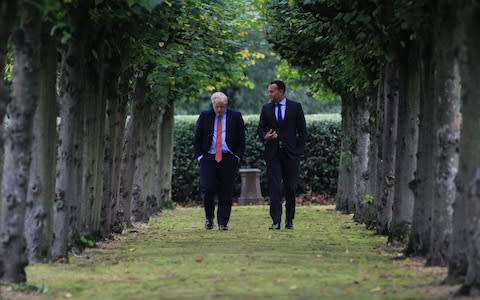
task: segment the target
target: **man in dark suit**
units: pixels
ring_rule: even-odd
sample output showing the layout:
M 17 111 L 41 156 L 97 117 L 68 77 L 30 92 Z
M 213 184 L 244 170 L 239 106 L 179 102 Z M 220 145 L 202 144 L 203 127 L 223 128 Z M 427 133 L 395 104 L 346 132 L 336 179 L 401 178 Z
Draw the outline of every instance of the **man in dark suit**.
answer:
M 285 225 L 285 229 L 293 229 L 293 222 L 295 215 L 295 195 L 299 170 L 299 162 L 304 153 L 307 133 L 305 118 L 301 104 L 287 99 L 285 97 L 286 86 L 281 80 L 275 80 L 270 83 L 268 87 L 268 94 L 271 102 L 263 106 L 261 113 L 257 131 L 258 135 L 265 147 L 264 158 L 266 162 L 270 201 L 270 214 L 273 224 L 269 229 L 280 229 L 282 214 L 282 196 L 285 195 L 285 208 L 286 212 Z
M 228 230 L 228 224 L 231 212 L 233 188 L 235 176 L 237 172 L 240 161 L 244 155 L 245 147 L 245 126 L 241 113 L 233 110 L 227 109 L 228 99 L 226 95 L 220 92 L 216 92 L 211 97 L 212 105 L 212 109 L 201 113 L 197 121 L 196 126 L 193 144 L 196 158 L 200 164 L 200 191 L 204 206 L 206 220 L 205 227 L 208 231 L 214 227 L 213 223 L 215 207 L 214 197 L 217 195 L 218 202 L 217 215 L 218 230 Z

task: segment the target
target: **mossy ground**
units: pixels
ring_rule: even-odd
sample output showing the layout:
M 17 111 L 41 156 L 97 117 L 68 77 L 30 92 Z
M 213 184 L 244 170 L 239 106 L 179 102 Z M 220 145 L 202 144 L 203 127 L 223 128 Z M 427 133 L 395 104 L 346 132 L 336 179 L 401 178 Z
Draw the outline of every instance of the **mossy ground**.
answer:
M 294 230 L 271 231 L 266 228 L 270 225 L 267 206 L 233 207 L 229 231 L 206 231 L 203 227 L 203 208 L 179 208 L 165 212 L 150 221 L 148 225 L 138 225 L 135 230 L 116 236 L 113 241 L 102 243 L 78 257 L 72 257 L 69 264 L 37 265 L 27 267 L 28 287 L 38 290 L 33 292 L 19 291 L 19 286 L 3 286 L 1 295 L 8 299 L 231 299 L 448 299 L 459 286 L 440 285 L 446 274 L 446 268 L 425 268 L 422 261 L 411 259 L 399 259 L 398 251 L 387 247 L 385 238 L 376 235 L 351 221 L 351 216 L 341 215 L 329 206 L 298 206 Z

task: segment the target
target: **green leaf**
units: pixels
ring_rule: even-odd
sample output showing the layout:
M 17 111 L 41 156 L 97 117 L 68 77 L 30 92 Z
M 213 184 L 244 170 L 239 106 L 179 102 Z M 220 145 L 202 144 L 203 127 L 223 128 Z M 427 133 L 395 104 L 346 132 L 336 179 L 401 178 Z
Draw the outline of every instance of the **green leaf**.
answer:
M 350 13 L 346 13 L 343 17 L 344 22 L 348 23 L 352 21 L 351 20 L 355 17 L 356 13 L 352 12 L 348 12 Z

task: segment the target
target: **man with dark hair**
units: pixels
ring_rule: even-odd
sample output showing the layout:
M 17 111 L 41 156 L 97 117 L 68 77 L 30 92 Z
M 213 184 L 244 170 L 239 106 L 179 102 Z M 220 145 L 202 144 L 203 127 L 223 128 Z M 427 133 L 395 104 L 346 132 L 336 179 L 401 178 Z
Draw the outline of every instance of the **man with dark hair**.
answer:
M 295 195 L 299 171 L 299 162 L 304 153 L 307 133 L 305 118 L 301 104 L 290 100 L 285 97 L 286 86 L 281 80 L 273 80 L 268 87 L 268 95 L 272 102 L 263 105 L 260 117 L 257 132 L 259 137 L 265 146 L 264 157 L 266 162 L 270 201 L 270 214 L 273 223 L 269 229 L 280 230 L 282 214 L 282 196 L 285 196 L 285 229 L 293 229 L 293 222 L 295 215 Z
M 205 228 L 210 231 L 214 226 L 215 204 L 214 199 L 216 194 L 218 199 L 217 220 L 219 230 L 228 230 L 228 224 L 231 212 L 234 180 L 241 160 L 245 150 L 245 126 L 241 113 L 233 110 L 227 109 L 228 99 L 226 95 L 220 92 L 216 92 L 211 97 L 212 109 L 202 112 L 197 120 L 193 144 L 195 152 L 195 158 L 199 161 L 200 167 L 200 191 L 204 206 L 206 220 L 205 221 Z

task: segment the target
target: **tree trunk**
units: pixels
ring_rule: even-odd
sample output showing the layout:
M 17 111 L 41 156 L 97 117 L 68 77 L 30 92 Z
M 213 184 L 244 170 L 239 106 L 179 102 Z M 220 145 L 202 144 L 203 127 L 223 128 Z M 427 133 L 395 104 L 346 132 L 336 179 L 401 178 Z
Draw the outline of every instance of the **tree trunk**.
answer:
M 411 228 L 411 224 L 413 215 L 414 197 L 412 190 L 409 188 L 409 184 L 413 181 L 416 168 L 416 159 L 418 136 L 418 121 L 420 92 L 419 87 L 418 57 L 416 44 L 409 47 L 409 59 L 402 65 L 398 122 L 396 162 L 394 196 L 392 220 L 390 228 L 389 239 L 389 243 L 396 243 L 407 244 Z
M 107 238 L 111 235 L 112 217 L 112 211 L 115 199 L 114 196 L 116 185 L 118 172 L 116 172 L 118 169 L 115 164 L 115 159 L 119 150 L 117 147 L 118 126 L 117 125 L 119 112 L 120 100 L 118 89 L 118 80 L 115 80 L 115 76 L 111 76 L 106 87 L 106 92 L 107 98 L 105 120 L 105 140 L 104 159 L 103 188 L 103 197 L 101 210 L 100 233 L 103 238 Z
M 480 96 L 480 90 L 478 86 L 478 78 L 480 78 L 480 40 L 476 36 L 480 23 L 480 4 L 466 5 L 464 10 L 465 30 L 465 57 L 462 61 L 461 67 L 462 83 L 462 122 L 460 146 L 459 170 L 457 182 L 459 189 L 459 194 L 457 198 L 461 197 L 465 200 L 455 205 L 456 210 L 465 202 L 465 210 L 459 212 L 466 215 L 465 223 L 467 246 L 468 269 L 461 293 L 473 296 L 480 296 L 480 177 L 480 108 L 479 104 Z M 455 260 L 461 271 L 464 266 L 462 253 L 457 250 L 452 253 L 459 256 Z M 463 240 L 457 238 L 454 250 L 463 244 Z M 462 228 L 461 225 L 454 230 L 458 232 Z M 450 273 L 455 270 L 449 270 Z
M 162 185 L 158 180 L 158 165 L 156 143 L 157 145 L 157 125 L 158 115 L 155 104 L 149 101 L 143 111 L 143 115 L 141 119 L 139 131 L 139 139 L 136 163 L 136 168 L 132 193 L 132 219 L 136 222 L 147 222 L 150 216 L 154 215 L 159 209 L 158 201 L 156 191 L 156 186 Z
M 147 113 L 151 116 L 147 117 L 152 121 L 146 126 L 147 130 L 147 139 L 146 137 L 147 144 L 148 164 L 149 172 L 147 188 L 145 190 L 147 194 L 146 203 L 146 217 L 147 219 L 156 214 L 160 211 L 159 200 L 160 192 L 158 188 L 161 182 L 159 178 L 159 163 L 157 146 L 158 136 L 161 133 L 157 130 L 159 119 L 159 109 L 157 104 L 152 104 L 152 109 Z
M 104 138 L 103 133 L 105 118 L 105 109 L 106 105 L 103 87 L 104 83 L 103 52 L 103 47 L 102 46 L 97 50 L 98 56 L 98 61 L 95 61 L 95 65 L 90 65 L 88 69 L 86 91 L 86 96 L 83 102 L 85 109 L 83 116 L 83 135 L 85 140 L 82 146 L 82 170 L 80 192 L 81 207 L 80 212 L 80 236 L 86 236 L 94 238 L 98 237 L 100 228 L 100 221 L 103 186 L 103 168 Z
M 7 106 L 10 101 L 9 93 L 4 84 L 7 49 L 8 42 L 14 22 L 17 16 L 17 0 L 2 0 L 0 3 L 0 120 L 2 120 L 2 126 L 0 126 L 0 195 L 2 185 L 1 183 L 3 171 L 4 147 L 4 129 L 3 122 Z M 0 269 L 1 269 L 2 259 L 0 256 Z M 1 202 L 0 204 L 0 212 L 1 210 Z M 0 271 L 0 278 L 1 276 L 1 270 Z M 0 223 L 0 229 L 1 227 L 1 221 Z
M 352 139 L 353 135 L 352 116 L 353 102 L 347 96 L 342 96 L 342 133 L 341 148 L 337 195 L 336 204 L 336 210 L 346 213 L 352 213 L 354 210 L 353 203 L 354 191 L 355 191 L 353 183 L 352 166 L 353 162 L 352 157 Z
M 82 129 L 83 103 L 85 86 L 85 71 L 84 52 L 87 32 L 81 30 L 71 40 L 62 56 L 60 83 L 60 113 L 61 121 L 59 133 L 59 143 L 57 159 L 57 169 L 56 192 L 54 212 L 54 235 L 52 249 L 52 259 L 57 262 L 67 259 L 67 248 L 70 238 L 78 235 L 78 216 L 80 212 L 80 186 L 81 152 L 83 141 Z M 83 22 L 88 19 L 85 7 L 80 7 L 73 16 L 72 24 L 75 24 L 75 28 L 82 28 Z
M 433 147 L 434 139 L 432 135 L 434 119 L 432 107 L 434 106 L 432 93 L 433 87 L 432 60 L 431 62 L 432 52 L 431 42 L 427 38 L 421 46 L 420 69 L 420 98 L 419 132 L 417 156 L 417 168 L 415 174 L 415 180 L 410 184 L 415 197 L 412 225 L 408 246 L 405 250 L 405 255 L 416 255 L 423 256 L 427 254 L 430 244 L 433 197 L 433 174 L 434 158 Z
M 467 295 L 476 297 L 480 296 L 480 233 L 479 225 L 480 221 L 480 161 L 478 158 L 478 154 L 480 150 L 480 138 L 474 138 L 474 144 L 476 148 L 475 172 L 476 172 L 471 181 L 467 181 L 468 187 L 468 193 L 466 201 L 467 215 L 466 225 L 467 231 L 468 252 L 467 256 L 468 260 L 468 268 L 464 284 L 461 289 L 462 293 Z M 473 132 L 478 135 L 478 130 L 480 129 L 477 118 L 477 125 L 472 126 L 477 131 Z M 475 116 L 479 117 L 480 113 L 476 113 Z M 478 110 L 478 105 L 476 109 Z
M 456 14 L 456 3 L 448 1 L 440 1 L 438 5 L 435 24 L 434 43 L 434 59 L 435 63 L 434 74 L 434 104 L 433 108 L 436 112 L 435 129 L 433 133 L 435 140 L 434 146 L 436 165 L 434 171 L 434 196 L 432 218 L 431 244 L 427 257 L 427 265 L 433 265 L 444 266 L 448 263 L 449 249 L 452 231 L 452 206 L 455 199 L 456 188 L 454 180 L 457 172 L 458 164 L 458 156 L 457 152 L 459 136 L 460 116 L 459 117 L 460 88 L 458 62 L 458 45 L 455 40 Z
M 161 125 L 161 130 L 158 137 L 161 139 L 161 148 L 157 150 L 160 151 L 159 160 L 159 179 L 161 188 L 160 193 L 159 204 L 160 208 L 166 207 L 170 207 L 172 204 L 171 192 L 173 163 L 174 130 L 174 105 L 172 100 L 164 108 Z
M 146 215 L 147 201 L 148 178 L 151 174 L 148 172 L 150 171 L 148 157 L 148 135 L 147 133 L 149 125 L 152 126 L 149 113 L 152 108 L 152 101 L 147 101 L 139 116 L 138 127 L 137 133 L 138 137 L 136 151 L 135 171 L 133 180 L 131 205 L 132 215 L 132 222 L 146 222 L 148 219 Z
M 27 200 L 25 224 L 25 235 L 27 243 L 29 262 L 34 263 L 47 262 L 50 258 L 50 254 L 53 230 L 53 201 L 55 197 L 55 162 L 56 138 L 56 98 L 57 54 L 54 41 L 50 36 L 49 29 L 45 28 L 42 35 L 42 44 L 40 48 L 41 57 L 40 76 L 40 93 L 38 105 L 34 117 L 32 151 L 33 155 L 30 170 L 30 178 L 27 196 Z
M 2 198 L 1 227 L 0 257 L 7 258 L 3 263 L 3 269 L 2 282 L 18 283 L 26 281 L 25 267 L 28 263 L 26 252 L 26 243 L 24 235 L 24 224 L 28 183 L 31 160 L 32 128 L 34 115 L 40 92 L 39 85 L 40 49 L 41 15 L 36 5 L 25 4 L 25 13 L 21 25 L 12 36 L 15 50 L 15 67 L 13 85 L 12 101 L 8 107 L 10 122 L 6 137 Z
M 159 106 L 157 110 L 158 115 L 156 127 L 157 134 L 156 145 L 156 159 L 157 163 L 156 178 L 156 187 L 155 194 L 157 197 L 159 208 L 161 210 L 161 203 L 163 203 L 162 197 L 162 176 L 161 178 L 162 158 L 161 159 L 163 143 L 162 145 L 162 129 L 163 123 L 164 109 Z
M 374 103 L 371 107 L 370 118 L 370 131 L 371 129 L 370 139 L 368 165 L 369 174 L 368 179 L 367 189 L 364 201 L 365 215 L 364 223 L 366 224 L 367 228 L 373 229 L 376 225 L 377 213 L 375 205 L 379 197 L 381 182 L 382 182 L 380 174 L 381 174 L 382 158 L 382 137 L 384 122 L 384 98 L 383 79 L 380 81 Z M 379 77 L 384 78 L 383 72 L 382 72 Z
M 132 104 L 132 111 L 126 130 L 120 173 L 121 174 L 120 185 L 119 217 L 121 224 L 128 227 L 132 227 L 131 218 L 131 213 L 132 189 L 135 170 L 135 166 L 137 154 L 138 134 L 138 123 L 141 121 L 139 117 L 142 113 L 146 91 L 146 80 L 149 72 L 145 71 L 142 77 L 137 78 Z
M 112 213 L 111 220 L 112 218 L 111 230 L 115 233 L 122 233 L 122 223 L 118 213 L 120 205 L 119 203 L 120 195 L 120 179 L 121 175 L 120 170 L 122 159 L 122 146 L 124 139 L 124 134 L 126 131 L 126 109 L 129 99 L 129 88 L 130 72 L 125 72 L 120 76 L 119 81 L 118 109 L 115 111 L 114 132 L 113 140 L 114 148 L 112 172 L 112 188 L 111 186 L 112 194 Z
M 389 228 L 392 216 L 393 199 L 394 195 L 395 175 L 396 144 L 398 120 L 399 88 L 399 63 L 395 61 L 393 62 L 387 62 L 385 66 L 384 95 L 385 106 L 384 111 L 383 149 L 382 156 L 383 159 L 381 172 L 382 178 L 380 189 L 380 197 L 376 204 L 378 210 L 376 229 L 377 233 L 385 235 L 389 234 Z
M 356 206 L 354 218 L 357 222 L 363 223 L 367 216 L 361 214 L 365 212 L 365 206 L 368 205 L 365 200 L 366 192 L 368 181 L 368 155 L 370 136 L 369 117 L 370 119 L 369 111 L 371 104 L 371 100 L 368 96 L 363 99 L 355 99 L 355 109 L 353 115 L 353 127 L 355 134 L 355 142 L 352 150 L 353 156 L 353 174 L 355 190 L 355 198 Z

